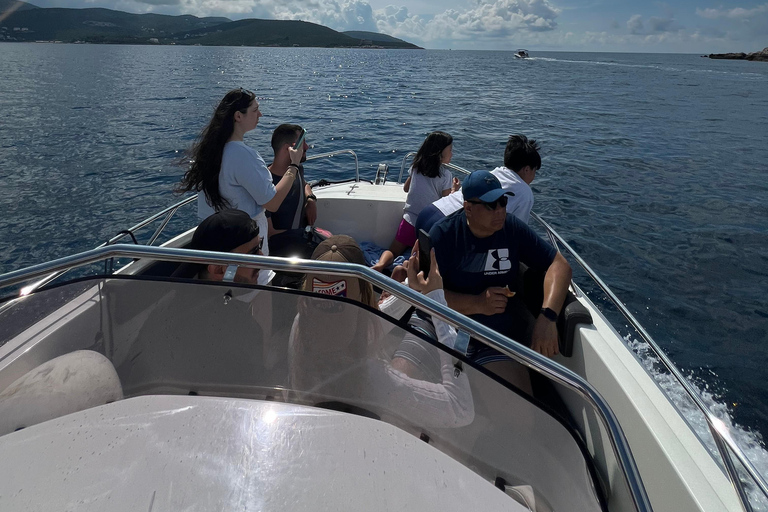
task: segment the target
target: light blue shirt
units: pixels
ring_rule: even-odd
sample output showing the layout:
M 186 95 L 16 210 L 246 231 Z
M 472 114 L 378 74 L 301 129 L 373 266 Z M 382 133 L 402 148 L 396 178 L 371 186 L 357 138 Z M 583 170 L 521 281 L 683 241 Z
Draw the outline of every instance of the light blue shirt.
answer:
M 270 173 L 265 162 L 258 152 L 241 141 L 230 141 L 224 147 L 219 178 L 219 188 L 221 196 L 228 202 L 231 208 L 242 210 L 249 214 L 253 219 L 265 211 L 263 205 L 272 199 L 276 193 Z M 215 212 L 206 200 L 205 195 L 202 191 L 198 196 L 198 216 L 201 221 Z

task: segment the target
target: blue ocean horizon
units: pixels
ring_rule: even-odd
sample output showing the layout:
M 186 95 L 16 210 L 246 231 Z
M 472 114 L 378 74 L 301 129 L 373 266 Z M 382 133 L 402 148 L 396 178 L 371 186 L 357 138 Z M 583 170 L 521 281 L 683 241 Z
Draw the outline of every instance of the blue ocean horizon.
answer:
M 352 148 L 359 156 L 361 176 L 372 178 L 378 163 L 387 163 L 396 175 L 407 152 L 416 150 L 427 132 L 440 129 L 454 136 L 454 163 L 470 170 L 501 166 L 507 136 L 520 132 L 542 143 L 543 166 L 534 183 L 535 211 L 552 224 L 603 278 L 687 376 L 737 425 L 761 471 L 768 474 L 763 438 L 768 432 L 768 371 L 764 363 L 768 354 L 768 201 L 768 94 L 768 63 L 703 59 L 697 54 L 656 54 L 531 52 L 532 59 L 515 59 L 512 52 L 437 50 L 394 50 L 27 44 L 5 43 L 0 44 L 0 205 L 0 273 L 89 249 L 180 198 L 171 191 L 184 171 L 176 164 L 207 121 L 225 91 L 241 86 L 256 92 L 265 116 L 245 140 L 269 161 L 271 131 L 285 121 L 304 125 L 313 154 Z M 354 174 L 354 163 L 341 157 L 307 166 L 308 178 L 349 178 Z M 194 222 L 192 209 L 179 220 Z

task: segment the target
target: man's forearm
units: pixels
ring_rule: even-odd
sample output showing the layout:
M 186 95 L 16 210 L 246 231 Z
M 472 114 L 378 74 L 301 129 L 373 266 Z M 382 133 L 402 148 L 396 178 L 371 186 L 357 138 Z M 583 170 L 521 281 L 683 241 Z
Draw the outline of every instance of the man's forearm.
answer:
M 477 305 L 479 300 L 477 296 L 472 294 L 466 294 L 445 290 L 444 291 L 447 304 L 453 310 L 465 315 L 477 314 Z
M 549 308 L 559 314 L 567 294 L 572 275 L 571 267 L 562 255 L 558 253 L 547 271 L 544 281 L 544 296 L 542 308 Z

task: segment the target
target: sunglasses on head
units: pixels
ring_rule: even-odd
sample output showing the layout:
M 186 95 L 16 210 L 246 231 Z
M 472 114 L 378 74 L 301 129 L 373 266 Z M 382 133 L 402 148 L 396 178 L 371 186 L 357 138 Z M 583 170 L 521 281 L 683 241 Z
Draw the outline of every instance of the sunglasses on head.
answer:
M 492 202 L 476 201 L 468 200 L 469 203 L 482 205 L 491 212 L 500 207 L 506 208 L 508 201 L 508 196 L 504 195 Z

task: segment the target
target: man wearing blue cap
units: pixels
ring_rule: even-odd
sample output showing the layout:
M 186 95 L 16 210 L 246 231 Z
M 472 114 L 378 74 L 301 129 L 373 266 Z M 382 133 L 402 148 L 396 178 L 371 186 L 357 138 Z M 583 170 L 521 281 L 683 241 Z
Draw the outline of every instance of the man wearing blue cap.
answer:
M 572 270 L 563 256 L 518 218 L 506 213 L 507 196 L 498 179 L 488 171 L 475 171 L 463 183 L 464 208 L 448 216 L 433 226 L 429 232 L 443 278 L 447 302 L 450 307 L 497 331 L 549 357 L 558 354 L 558 345 L 556 321 L 567 293 Z M 542 309 L 535 321 L 519 297 L 514 297 L 518 284 L 518 271 L 520 262 L 537 271 L 545 273 Z M 470 343 L 468 356 L 481 365 L 510 359 L 496 351 L 478 343 Z

